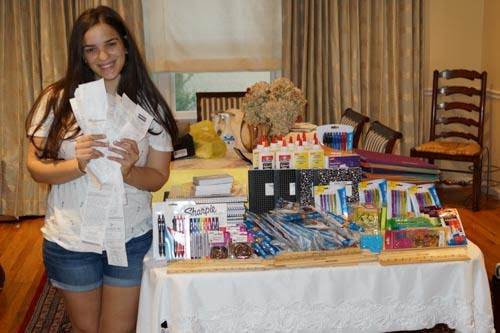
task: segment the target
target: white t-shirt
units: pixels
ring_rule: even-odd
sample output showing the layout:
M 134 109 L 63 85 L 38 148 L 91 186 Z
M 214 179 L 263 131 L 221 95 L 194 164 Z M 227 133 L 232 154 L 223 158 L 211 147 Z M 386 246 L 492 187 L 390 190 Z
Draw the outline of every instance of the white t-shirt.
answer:
M 56 243 L 66 249 L 81 252 L 93 252 L 100 253 L 104 250 L 101 246 L 81 241 L 80 236 L 80 229 L 82 222 L 81 209 L 85 201 L 89 179 L 89 175 L 85 175 L 64 184 L 52 185 L 48 196 L 47 211 L 45 217 L 45 222 L 41 230 L 45 239 Z M 151 192 L 141 190 L 124 183 L 127 201 L 124 207 L 125 237 L 126 241 L 144 234 L 152 228 Z M 173 151 L 171 136 L 159 124 L 153 121 L 152 129 L 155 133 L 162 132 L 157 135 L 148 134 L 138 143 L 139 153 L 139 158 L 135 165 L 140 167 L 145 165 L 150 147 L 158 151 L 167 152 Z M 68 160 L 75 158 L 75 139 L 65 139 L 62 143 L 57 158 Z M 28 134 L 32 135 L 37 125 L 41 121 L 46 106 L 47 96 L 44 96 L 33 118 Z M 52 112 L 35 134 L 36 137 L 47 137 L 50 126 L 53 120 Z

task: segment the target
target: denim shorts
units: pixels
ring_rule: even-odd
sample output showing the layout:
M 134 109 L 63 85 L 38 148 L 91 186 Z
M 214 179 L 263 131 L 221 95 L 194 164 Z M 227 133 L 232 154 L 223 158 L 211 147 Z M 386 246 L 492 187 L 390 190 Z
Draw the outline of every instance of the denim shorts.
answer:
M 89 252 L 76 252 L 67 250 L 55 243 L 44 239 L 43 244 L 43 258 L 48 277 L 53 285 L 58 288 L 65 290 L 78 292 L 89 291 L 98 288 L 103 284 L 120 287 L 128 287 L 137 286 L 141 284 L 144 257 L 151 245 L 152 239 L 152 232 L 150 231 L 140 236 L 132 239 L 126 243 L 126 250 L 128 262 L 128 267 L 122 267 L 109 265 L 105 251 L 101 254 Z

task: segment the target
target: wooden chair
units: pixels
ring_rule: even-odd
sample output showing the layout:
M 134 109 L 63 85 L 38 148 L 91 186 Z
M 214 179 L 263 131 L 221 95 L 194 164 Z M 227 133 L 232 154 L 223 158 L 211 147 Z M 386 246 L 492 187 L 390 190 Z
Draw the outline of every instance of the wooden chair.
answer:
M 375 152 L 392 154 L 395 144 L 398 139 L 402 139 L 402 133 L 394 130 L 384 125 L 377 121 L 371 122 L 371 124 L 364 138 L 363 143 L 363 149 L 366 150 Z
M 353 148 L 358 148 L 359 141 L 363 132 L 364 125 L 370 121 L 369 117 L 363 115 L 351 109 L 352 108 L 347 108 L 342 114 L 340 121 L 341 124 L 348 125 L 352 126 L 354 128 L 353 143 Z
M 0 265 L 0 291 L 2 291 L 4 286 L 5 278 L 5 272 L 1 264 Z
M 453 169 L 440 169 L 444 171 L 467 173 L 473 173 L 472 184 L 473 188 L 472 201 L 473 211 L 479 210 L 479 202 L 481 190 L 483 139 L 483 130 L 485 107 L 487 73 L 459 69 L 457 70 L 445 70 L 440 72 L 436 70 L 433 73 L 433 81 L 431 119 L 430 136 L 429 141 L 411 150 L 411 156 L 425 158 L 432 163 L 436 160 L 442 160 L 459 161 L 473 163 L 472 171 Z M 458 85 L 449 85 L 454 83 L 447 80 L 464 79 L 477 83 L 480 88 Z
M 241 101 L 244 96 L 246 92 L 236 92 L 196 92 L 197 117 L 197 121 L 206 120 L 212 120 L 212 116 L 217 113 L 229 109 L 233 108 L 240 109 Z

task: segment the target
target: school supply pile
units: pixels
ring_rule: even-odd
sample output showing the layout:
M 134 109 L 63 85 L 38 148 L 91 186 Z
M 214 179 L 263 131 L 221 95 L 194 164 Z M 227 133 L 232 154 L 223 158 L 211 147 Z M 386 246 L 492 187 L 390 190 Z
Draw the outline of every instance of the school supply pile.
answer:
M 248 232 L 252 237 L 252 247 L 257 255 L 266 258 L 270 256 L 275 256 L 281 252 L 285 252 L 333 250 L 357 245 L 359 239 L 359 235 L 356 230 L 351 230 L 348 223 L 344 220 L 327 213 L 323 213 L 311 206 L 301 206 L 295 203 L 285 202 L 281 208 L 274 209 L 271 212 L 259 215 L 249 212 L 244 222 Z
M 288 136 L 288 141 L 284 136 L 277 137 L 273 137 L 270 142 L 267 138 L 261 138 L 257 145 L 253 150 L 252 155 L 252 161 L 253 169 L 265 170 L 282 169 L 319 169 L 324 168 L 325 162 L 323 150 L 315 132 L 310 140 L 304 131 L 302 134 L 298 134 L 295 138 Z
M 237 246 L 238 243 L 247 243 L 248 235 L 242 221 L 244 210 L 244 203 L 246 198 L 219 197 L 215 198 L 169 199 L 163 202 L 153 204 L 153 211 L 154 215 L 153 222 L 153 254 L 155 258 L 171 260 L 177 259 L 214 258 L 227 258 L 231 256 L 238 258 L 251 257 L 252 253 L 250 247 Z

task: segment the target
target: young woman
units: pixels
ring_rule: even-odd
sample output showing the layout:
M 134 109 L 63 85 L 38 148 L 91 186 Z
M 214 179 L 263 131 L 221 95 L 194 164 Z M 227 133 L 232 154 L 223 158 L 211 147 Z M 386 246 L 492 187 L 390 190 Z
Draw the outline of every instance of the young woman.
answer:
M 45 89 L 35 103 L 27 119 L 27 131 L 30 142 L 27 163 L 28 170 L 36 181 L 51 185 L 44 225 L 42 229 L 44 238 L 43 257 L 47 272 L 52 284 L 61 290 L 74 332 L 131 332 L 135 330 L 143 258 L 151 244 L 151 191 L 159 190 L 168 179 L 173 137 L 177 137 L 177 128 L 170 109 L 150 79 L 133 37 L 120 16 L 108 7 L 101 6 L 86 11 L 75 21 L 69 42 L 68 65 L 64 78 Z M 119 267 L 108 264 L 104 250 L 97 245 L 84 242 L 79 238 L 82 219 L 80 208 L 85 199 L 89 179 L 85 172 L 87 164 L 94 159 L 104 158 L 98 147 L 106 147 L 121 157 L 107 157 L 120 163 L 128 202 L 124 207 L 126 248 L 129 267 Z M 104 135 L 83 135 L 78 127 L 69 102 L 79 84 L 103 78 L 108 95 L 126 95 L 150 113 L 155 119 L 145 138 L 138 142 L 125 138 L 108 145 Z

